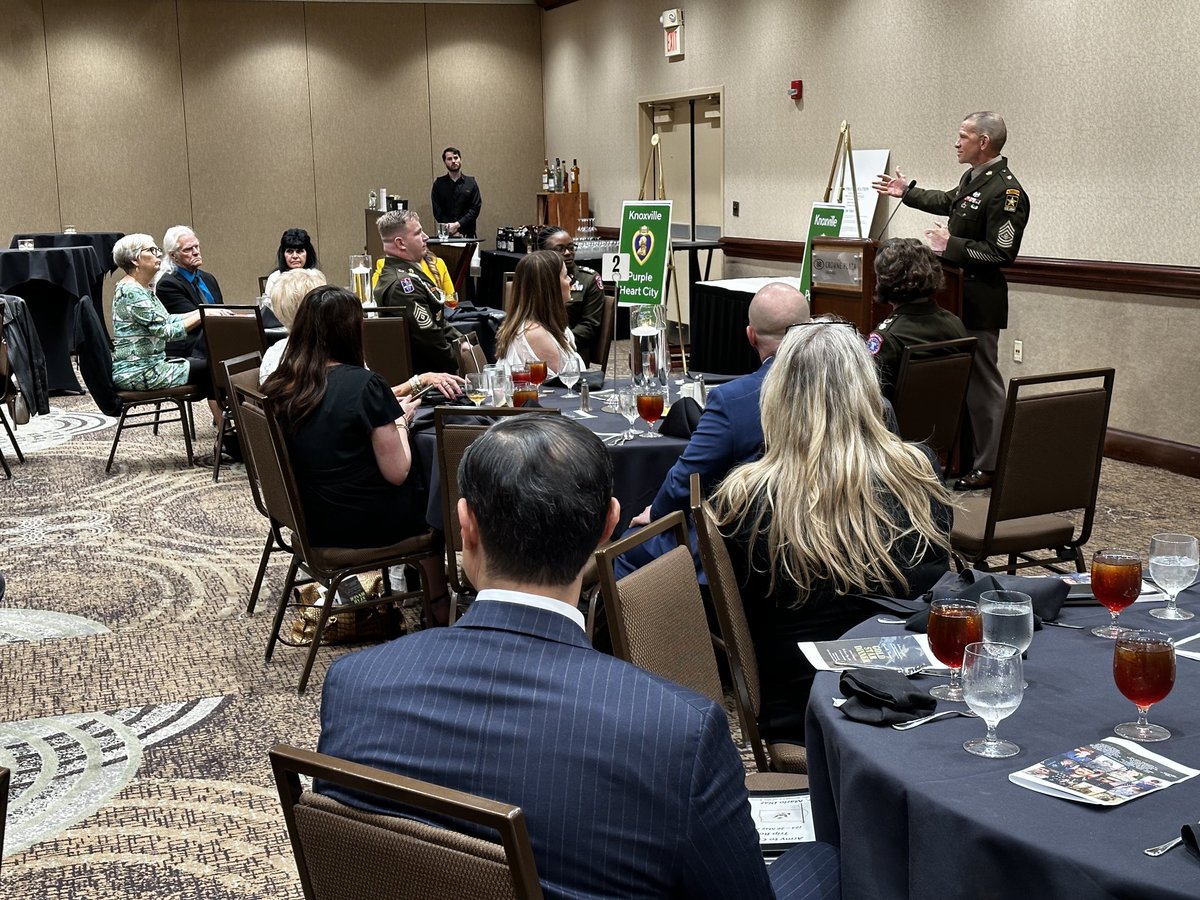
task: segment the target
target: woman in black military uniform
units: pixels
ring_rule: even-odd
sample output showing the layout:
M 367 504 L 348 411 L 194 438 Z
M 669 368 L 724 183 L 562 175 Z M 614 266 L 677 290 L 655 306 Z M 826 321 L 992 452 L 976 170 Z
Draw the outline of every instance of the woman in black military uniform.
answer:
M 569 326 L 574 336 L 578 352 L 585 364 L 598 363 L 598 349 L 600 345 L 600 325 L 604 307 L 603 283 L 598 273 L 587 267 L 575 264 L 575 242 L 569 232 L 558 226 L 549 225 L 542 228 L 537 235 L 537 250 L 554 250 L 562 255 L 571 281 L 571 298 L 566 306 Z

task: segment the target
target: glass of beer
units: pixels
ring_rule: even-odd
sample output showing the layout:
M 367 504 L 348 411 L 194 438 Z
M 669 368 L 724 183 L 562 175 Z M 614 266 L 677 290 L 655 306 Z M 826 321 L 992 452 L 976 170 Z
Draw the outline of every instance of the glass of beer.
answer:
M 1166 740 L 1171 736 L 1169 730 L 1162 726 L 1148 723 L 1147 714 L 1151 705 L 1164 699 L 1171 692 L 1176 676 L 1176 660 L 1174 642 L 1167 634 L 1151 631 L 1123 630 L 1115 641 L 1113 662 L 1114 680 L 1120 692 L 1137 706 L 1138 721 L 1118 724 L 1114 730 L 1117 735 L 1138 742 L 1154 742 Z
M 664 393 L 661 385 L 647 381 L 637 387 L 637 398 L 636 402 L 638 414 L 648 424 L 648 431 L 641 433 L 640 437 L 651 438 L 660 438 L 661 434 L 654 430 L 654 425 L 662 416 L 664 405 Z
M 930 649 L 934 656 L 951 670 L 950 683 L 932 688 L 930 694 L 938 699 L 961 703 L 964 699 L 961 683 L 961 670 L 965 646 L 982 641 L 982 619 L 977 602 L 953 598 L 932 601 L 928 623 L 928 637 Z
M 1111 612 L 1111 623 L 1091 629 L 1094 635 L 1111 639 L 1118 637 L 1123 631 L 1117 624 L 1120 612 L 1134 602 L 1140 594 L 1142 579 L 1142 568 L 1140 556 L 1130 551 L 1111 549 L 1104 549 L 1094 554 L 1091 566 L 1091 587 L 1095 598 Z

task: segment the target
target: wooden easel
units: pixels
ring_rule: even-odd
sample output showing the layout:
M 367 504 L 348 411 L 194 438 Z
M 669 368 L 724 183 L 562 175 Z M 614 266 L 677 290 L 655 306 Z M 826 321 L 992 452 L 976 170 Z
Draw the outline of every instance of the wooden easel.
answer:
M 855 216 L 858 238 L 862 240 L 861 213 L 859 208 L 856 175 L 853 159 L 852 144 L 849 124 L 844 119 L 840 125 L 838 138 L 828 182 L 824 194 L 823 201 L 827 203 L 831 201 L 835 176 L 841 173 L 843 177 L 838 179 L 838 196 L 834 202 L 844 204 L 844 172 L 848 165 L 850 174 L 852 193 L 855 199 Z
M 651 145 L 639 192 L 638 201 L 646 200 L 646 190 L 652 168 L 656 160 L 658 177 L 655 200 L 667 200 L 662 158 L 659 148 L 659 135 L 653 134 L 650 141 Z M 678 293 L 678 279 L 673 260 L 673 243 L 670 235 L 668 235 L 668 264 L 669 280 L 676 305 L 677 327 L 682 367 L 684 376 L 688 376 L 688 368 L 687 353 L 683 338 L 681 302 Z M 670 355 L 668 339 L 668 361 Z

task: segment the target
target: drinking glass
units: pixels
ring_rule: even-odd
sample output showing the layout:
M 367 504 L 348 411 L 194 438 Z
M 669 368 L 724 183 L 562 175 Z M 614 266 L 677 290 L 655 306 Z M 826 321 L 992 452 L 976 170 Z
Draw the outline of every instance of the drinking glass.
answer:
M 621 389 L 617 392 L 618 412 L 626 418 L 628 426 L 621 436 L 624 440 L 628 440 L 636 437 L 637 432 L 633 427 L 635 421 L 639 418 L 638 405 L 638 390 L 632 385 Z
M 642 438 L 661 438 L 662 435 L 654 430 L 654 425 L 662 416 L 664 404 L 664 391 L 660 385 L 653 383 L 645 383 L 637 387 L 636 400 L 637 411 L 640 417 L 647 422 L 649 430 L 640 434 Z
M 979 604 L 982 617 L 983 641 L 987 643 L 1014 645 L 1024 655 L 1031 643 L 1034 629 L 1032 600 L 1030 596 L 1022 592 L 998 590 L 984 592 L 980 595 Z M 1029 684 L 1023 683 L 1022 688 L 1027 689 Z
M 452 292 L 448 293 L 444 293 L 442 298 L 445 309 L 452 311 L 456 309 L 459 301 L 456 292 Z
M 547 378 L 547 369 L 546 362 L 538 359 L 528 360 L 529 380 L 540 393 L 550 393 L 550 390 L 541 391 L 541 386 Z
M 1106 549 L 1094 553 L 1091 568 L 1091 586 L 1094 597 L 1109 610 L 1112 618 L 1109 624 L 1091 629 L 1094 635 L 1109 638 L 1117 638 L 1124 630 L 1117 625 L 1120 612 L 1136 600 L 1141 590 L 1141 561 L 1139 555 L 1130 551 Z
M 537 387 L 531 382 L 531 372 L 527 365 L 512 369 L 511 376 L 513 384 L 512 401 L 514 407 L 521 407 L 532 401 L 536 401 L 538 394 Z
M 577 397 L 580 395 L 573 390 L 580 378 L 580 368 L 579 359 L 573 355 L 563 366 L 558 375 L 560 381 L 566 386 L 567 390 L 563 397 Z
M 489 379 L 489 374 L 484 372 L 467 373 L 467 396 L 478 408 L 490 394 Z
M 928 623 L 928 638 L 931 651 L 936 658 L 952 670 L 949 684 L 935 686 L 929 693 L 938 699 L 960 703 L 964 699 L 961 682 L 964 649 L 968 644 L 980 642 L 982 637 L 982 620 L 978 605 L 975 601 L 953 598 L 932 601 Z
M 1136 705 L 1138 713 L 1137 721 L 1117 725 L 1114 730 L 1117 735 L 1138 742 L 1156 742 L 1168 739 L 1171 735 L 1165 727 L 1148 723 L 1147 716 L 1149 707 L 1169 695 L 1175 681 L 1176 663 L 1174 642 L 1167 634 L 1151 631 L 1123 630 L 1115 641 L 1113 662 L 1114 680 L 1121 693 Z
M 1013 645 L 1002 643 L 979 642 L 968 644 L 963 650 L 962 679 L 966 705 L 985 722 L 987 729 L 985 737 L 965 741 L 963 747 L 967 752 L 989 758 L 1006 758 L 1017 754 L 1020 748 L 1013 742 L 997 739 L 996 728 L 999 722 L 1013 713 L 1022 701 L 1022 676 L 1021 651 Z
M 360 303 L 365 304 L 373 299 L 373 292 L 370 275 L 371 257 L 366 254 L 354 254 L 349 256 L 349 264 L 351 276 L 351 287 Z
M 1197 537 L 1189 535 L 1164 533 L 1152 536 L 1149 561 L 1150 577 L 1168 596 L 1167 606 L 1149 611 L 1151 615 L 1158 618 L 1173 620 L 1184 620 L 1193 618 L 1195 614 L 1176 608 L 1177 595 L 1194 581 L 1200 568 L 1200 553 L 1197 546 Z

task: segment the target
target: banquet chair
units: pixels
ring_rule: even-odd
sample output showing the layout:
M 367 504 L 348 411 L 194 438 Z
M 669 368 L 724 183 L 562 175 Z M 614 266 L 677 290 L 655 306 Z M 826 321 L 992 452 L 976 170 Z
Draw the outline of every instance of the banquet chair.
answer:
M 126 429 L 153 427 L 153 433 L 157 436 L 160 425 L 180 423 L 184 436 L 188 466 L 192 466 L 194 462 L 192 441 L 195 431 L 190 403 L 203 400 L 203 391 L 196 385 L 187 384 L 179 386 L 145 391 L 133 391 L 116 388 L 115 392 L 123 405 L 105 469 L 106 473 L 111 471 L 120 438 Z M 176 407 L 176 417 L 162 418 L 162 406 L 169 403 Z M 135 410 L 152 405 L 154 409 Z
M 441 245 L 436 248 L 436 253 L 445 261 L 450 278 L 459 297 L 462 298 L 465 284 L 470 271 L 471 264 L 478 242 L 474 241 L 461 245 Z
M 960 430 L 968 385 L 973 367 L 976 338 L 967 338 L 905 346 L 902 351 L 892 400 L 900 437 L 906 441 L 925 442 L 938 455 L 944 476 L 949 468 Z
M 543 896 L 524 815 L 521 808 L 327 755 L 277 743 L 269 755 L 305 900 L 454 900 L 467 897 L 480 900 L 535 900 Z M 367 812 L 301 786 L 301 775 L 354 792 L 375 805 L 401 806 L 424 818 L 450 823 L 442 827 L 405 816 Z M 467 824 L 497 834 L 499 841 L 478 836 L 462 827 Z
M 255 609 L 270 556 L 277 552 L 293 553 L 293 548 L 284 538 L 277 522 L 271 518 L 263 502 L 250 448 L 245 438 L 240 419 L 241 411 L 237 402 L 231 405 L 237 437 L 240 444 L 248 481 L 255 506 L 269 522 L 268 533 L 246 610 L 246 615 L 252 615 Z M 225 388 L 233 398 L 235 386 L 258 389 L 261 355 L 256 351 L 221 362 L 220 369 L 225 379 Z
M 691 511 L 697 534 L 701 562 L 707 578 L 735 691 L 735 699 L 743 738 L 751 746 L 759 773 L 778 772 L 799 774 L 807 772 L 806 750 L 802 745 L 783 742 L 767 742 L 761 737 L 758 727 L 762 696 L 757 659 L 736 575 L 725 543 L 711 509 L 701 496 L 699 472 L 691 475 Z
M 308 537 L 306 520 L 286 442 L 271 401 L 256 388 L 236 383 L 234 389 L 242 426 L 264 505 L 275 528 L 286 527 L 292 536 L 292 555 L 264 656 L 270 661 L 277 641 L 292 644 L 280 634 L 289 599 L 301 571 L 325 588 L 327 601 L 321 605 L 298 687 L 299 694 L 305 690 L 327 622 L 333 609 L 338 586 L 348 577 L 368 571 L 385 570 L 397 565 L 413 565 L 421 579 L 420 590 L 389 594 L 339 609 L 339 615 L 417 597 L 422 598 L 426 620 L 432 622 L 430 600 L 418 561 L 438 554 L 432 533 L 416 536 L 391 545 L 369 548 L 325 548 L 313 546 Z
M 0 300 L 0 405 L 9 402 L 9 393 L 12 388 L 12 375 L 8 357 L 8 345 L 3 335 L 3 315 L 4 309 L 3 300 Z M 6 417 L 0 412 L 0 420 L 16 454 L 18 461 L 23 464 L 25 459 L 12 429 Z M 11 479 L 12 475 L 10 468 L 1 448 L 0 451 L 0 464 L 7 478 Z
M 458 479 L 459 464 L 468 447 L 494 424 L 494 419 L 520 414 L 561 414 L 557 408 L 525 407 L 466 407 L 440 406 L 434 409 L 435 435 L 443 521 L 446 575 L 448 584 L 455 595 L 473 596 L 477 592 L 461 569 L 459 557 L 462 551 L 462 538 L 457 509 L 461 495 Z M 450 604 L 449 624 L 453 624 L 457 614 L 457 601 Z M 453 419 L 468 420 L 456 424 Z
M 606 371 L 613 337 L 616 302 L 615 296 L 610 294 L 606 291 L 604 297 L 604 305 L 599 328 L 599 342 L 596 346 L 596 358 L 592 361 L 599 364 L 602 371 Z
M 363 320 L 362 336 L 365 361 L 368 368 L 382 376 L 390 386 L 402 385 L 414 375 L 406 320 L 401 317 L 368 317 Z
M 479 343 L 478 335 L 474 332 L 470 332 L 464 335 L 470 347 L 469 352 L 459 352 L 460 362 L 460 374 L 464 377 L 468 374 L 481 372 L 488 363 L 485 353 Z
M 214 308 L 204 304 L 199 309 L 201 316 L 201 326 L 207 345 L 214 398 L 223 413 L 214 443 L 212 480 L 218 482 L 221 463 L 221 452 L 225 437 L 231 427 L 231 399 L 219 365 L 224 361 L 252 352 L 265 354 L 267 347 L 260 308 L 252 305 L 239 306 L 223 305 L 220 310 L 226 315 L 211 314 Z
M 507 314 L 510 309 L 515 272 L 505 272 L 503 276 L 502 310 Z
M 1091 535 L 1115 370 L 1105 368 L 1018 378 L 1010 380 L 992 489 L 988 497 L 966 497 L 955 511 L 950 545 L 960 572 L 965 564 L 982 571 L 1006 571 L 1013 575 L 1018 568 L 1038 566 L 1058 571 L 1058 564 L 1073 562 L 1078 573 L 1086 570 L 1082 548 Z M 1083 510 L 1078 534 L 1072 521 L 1058 513 Z M 1007 555 L 1007 562 L 988 567 L 988 556 Z M 1050 557 L 1032 557 L 1033 551 L 1050 551 Z M 1042 393 L 1049 384 L 1061 389 Z M 1102 383 L 1083 386 L 1098 379 Z

